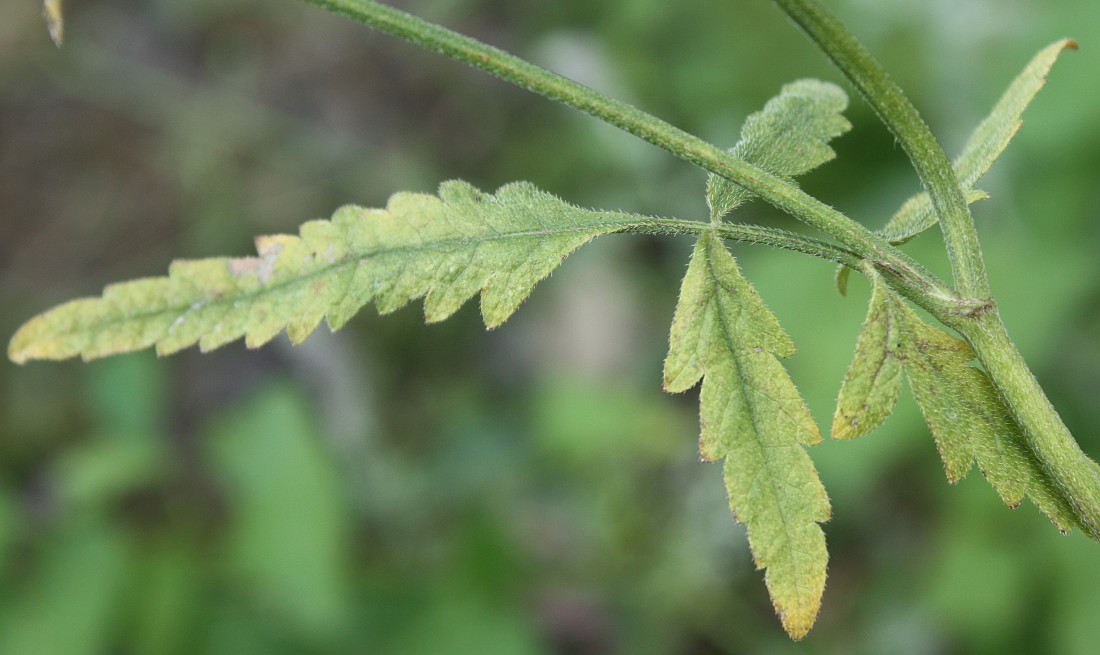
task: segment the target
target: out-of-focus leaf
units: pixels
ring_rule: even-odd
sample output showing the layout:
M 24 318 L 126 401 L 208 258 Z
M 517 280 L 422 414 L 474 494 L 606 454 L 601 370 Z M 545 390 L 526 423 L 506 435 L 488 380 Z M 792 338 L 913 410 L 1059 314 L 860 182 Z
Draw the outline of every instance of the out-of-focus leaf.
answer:
M 260 347 L 285 328 L 292 342 L 301 343 L 326 316 L 332 330 L 341 327 L 363 306 L 373 301 L 382 314 L 393 311 L 422 296 L 428 322 L 445 320 L 480 291 L 482 316 L 490 329 L 503 323 L 565 256 L 594 237 L 638 225 L 640 216 L 579 209 L 524 182 L 508 185 L 489 195 L 463 182 L 447 182 L 440 187 L 438 196 L 408 193 L 395 194 L 384 210 L 348 206 L 337 211 L 331 220 L 310 221 L 301 227 L 300 236 L 276 235 L 257 239 L 258 257 L 209 259 L 174 262 L 167 277 L 141 279 L 108 286 L 101 297 L 73 300 L 33 318 L 12 337 L 8 356 L 18 364 L 33 359 L 94 358 L 156 346 L 158 354 L 169 354 L 197 343 L 206 352 L 244 336 L 248 348 Z
M 971 485 L 964 482 L 952 495 L 952 504 L 939 519 L 941 527 L 935 539 L 938 543 L 929 544 L 929 566 L 913 597 L 917 604 L 925 606 L 945 625 L 951 626 L 960 638 L 959 648 L 961 652 L 985 651 L 984 645 L 1000 644 L 1000 648 L 988 652 L 1019 652 L 1016 643 L 1028 614 L 1034 612 L 1034 597 L 1024 593 L 1037 576 L 1050 575 L 1040 566 L 1024 565 L 1035 554 L 1029 551 L 1037 544 L 1030 540 L 1023 542 L 1004 538 L 1023 521 L 1028 523 L 1025 531 L 1017 533 L 1021 538 L 1039 535 L 1026 517 L 1015 515 L 1010 517 L 975 511 L 975 506 L 985 509 L 986 503 L 978 483 Z
M 216 427 L 209 436 L 210 457 L 227 496 L 232 524 L 225 558 L 243 594 L 285 621 L 287 626 L 311 638 L 330 636 L 343 625 L 347 603 L 345 580 L 347 561 L 349 510 L 340 492 L 338 468 L 321 446 L 323 442 L 301 400 L 290 388 L 277 387 L 250 401 Z
M 91 442 L 65 454 L 57 463 L 53 472 L 56 482 L 57 494 L 67 510 L 81 512 L 102 505 L 139 486 L 157 479 L 163 470 L 164 459 L 160 441 L 152 435 L 137 439 L 131 435 L 119 435 L 99 434 Z
M 31 573 L 31 583 L 21 589 L 13 604 L 0 619 L 0 652 L 24 655 L 97 655 L 110 651 L 115 615 L 120 603 L 122 590 L 128 571 L 128 552 L 120 534 L 109 526 L 91 522 L 81 522 L 65 531 L 45 552 Z
M 740 141 L 730 150 L 735 156 L 777 176 L 790 180 L 833 159 L 835 154 L 828 142 L 848 131 L 852 126 L 842 114 L 848 103 L 846 94 L 836 85 L 812 79 L 804 79 L 785 85 L 779 94 L 768 101 L 763 109 L 749 116 L 742 128 Z M 708 176 L 707 199 L 713 218 L 719 219 L 753 196 L 752 192 L 724 178 L 712 174 Z
M 1043 625 L 1051 631 L 1051 651 L 1068 655 L 1092 655 L 1100 638 L 1100 626 L 1091 618 L 1095 616 L 1096 589 L 1100 589 L 1100 564 L 1095 556 L 1096 544 L 1084 539 L 1075 539 L 1071 537 L 1054 544 L 1038 544 L 1047 548 L 1036 549 L 1044 555 L 1048 553 L 1065 553 L 1063 557 L 1053 558 L 1041 568 L 1043 581 L 1052 586 L 1056 593 L 1047 592 L 1050 596 L 1049 620 Z M 1035 557 L 1033 551 L 1026 554 L 1031 558 Z
M 476 595 L 451 587 L 442 587 L 443 592 L 416 619 L 415 626 L 403 633 L 386 651 L 397 653 L 438 653 L 441 644 L 446 644 L 445 651 L 457 655 L 536 655 L 546 652 L 539 642 L 537 633 L 526 617 L 510 608 L 489 606 Z
M 148 352 L 101 361 L 87 367 L 88 375 L 84 393 L 91 418 L 98 428 L 113 433 L 125 433 L 140 438 L 159 431 L 166 412 L 166 400 L 169 396 L 166 384 L 170 369 Z
M 890 292 L 880 275 L 869 269 L 872 287 L 869 311 L 857 341 L 855 355 L 848 369 L 839 394 L 832 427 L 833 438 L 846 439 L 858 437 L 873 430 L 883 422 L 893 410 L 899 395 L 901 383 L 901 362 L 899 358 L 899 327 L 889 296 Z
M 758 568 L 766 569 L 766 585 L 786 631 L 796 640 L 806 634 L 816 620 L 826 576 L 827 552 L 820 524 L 831 517 L 828 498 L 804 446 L 820 442 L 820 434 L 806 406 L 777 357 L 794 353 L 794 345 L 737 267 L 736 262 L 719 238 L 709 231 L 699 239 L 683 282 L 670 337 L 670 348 L 664 371 L 664 386 L 670 392 L 684 391 L 703 379 L 700 401 L 701 455 L 707 462 L 725 458 L 725 480 L 734 517 L 747 526 L 750 544 Z
M 128 633 L 134 653 L 156 655 L 196 652 L 194 641 L 195 623 L 201 597 L 203 574 L 196 551 L 189 547 L 183 535 L 170 533 L 167 538 L 144 551 L 144 556 L 136 563 L 135 578 L 141 581 L 132 588 L 134 622 Z
M 590 469 L 602 477 L 606 476 L 606 460 L 615 457 L 628 457 L 631 462 L 666 462 L 683 446 L 678 437 L 687 426 L 680 421 L 682 414 L 666 405 L 652 402 L 648 395 L 629 386 L 617 386 L 602 380 L 597 382 L 573 379 L 548 380 L 534 393 L 533 432 L 537 436 L 538 444 L 557 465 Z
M 8 546 L 13 543 L 17 534 L 19 522 L 16 507 L 10 496 L 8 489 L 0 485 L 0 562 L 6 561 Z M 7 571 L 0 567 L 0 582 L 2 582 Z

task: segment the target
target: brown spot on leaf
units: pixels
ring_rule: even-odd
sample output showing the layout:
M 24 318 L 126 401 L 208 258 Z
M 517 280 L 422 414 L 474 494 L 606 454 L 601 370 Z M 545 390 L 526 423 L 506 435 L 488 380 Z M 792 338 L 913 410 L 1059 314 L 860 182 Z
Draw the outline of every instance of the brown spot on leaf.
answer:
M 277 256 L 284 246 L 280 243 L 258 240 L 257 245 L 260 252 L 260 257 L 235 258 L 227 261 L 227 265 L 231 274 L 238 278 L 254 274 L 259 280 L 261 284 L 267 284 L 273 274 Z

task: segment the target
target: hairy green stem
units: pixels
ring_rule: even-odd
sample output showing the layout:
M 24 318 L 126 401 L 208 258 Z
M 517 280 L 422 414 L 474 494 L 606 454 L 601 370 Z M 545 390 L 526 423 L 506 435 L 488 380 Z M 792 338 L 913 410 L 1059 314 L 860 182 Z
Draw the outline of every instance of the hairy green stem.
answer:
M 1094 464 L 1084 455 L 1041 390 L 1009 338 L 990 298 L 988 280 L 972 219 L 947 156 L 902 91 L 847 29 L 813 0 L 776 0 L 856 85 L 902 144 L 932 197 L 947 243 L 958 294 L 882 237 L 787 182 L 645 112 L 492 47 L 372 0 L 305 0 L 470 65 L 543 96 L 580 110 L 746 188 L 766 201 L 841 242 L 842 248 L 777 231 L 759 231 L 753 227 L 684 221 L 653 221 L 624 230 L 639 232 L 695 233 L 716 228 L 724 238 L 771 245 L 810 254 L 858 268 L 860 259 L 868 261 L 885 274 L 891 286 L 966 336 L 1024 431 L 1031 450 L 1074 505 L 1087 532 L 1100 539 L 1100 474 Z
M 372 0 L 306 0 L 306 1 L 470 65 L 533 92 L 584 112 L 662 148 L 679 157 L 743 186 L 771 204 L 834 238 L 861 258 L 879 263 L 907 279 L 910 286 L 943 299 L 954 297 L 954 293 L 920 264 L 887 242 L 884 238 L 802 191 L 798 187 L 746 162 L 711 144 L 641 110 L 471 38 Z
M 733 223 L 714 224 L 706 222 L 677 219 L 649 219 L 638 223 L 620 231 L 624 233 L 637 233 L 683 235 L 698 235 L 713 229 L 721 238 L 744 243 L 765 245 L 811 255 L 829 261 L 858 266 L 863 259 L 856 254 L 841 247 L 799 234 L 767 227 Z
M 1100 540 L 1100 469 L 1082 450 L 1050 402 L 1013 343 L 997 313 L 991 312 L 966 322 L 959 328 L 992 378 L 1016 421 L 1023 428 L 1030 447 L 1047 472 L 1066 495 L 1076 511 L 1082 527 L 1093 539 Z
M 862 270 L 863 263 L 870 263 L 876 267 L 893 290 L 922 306 L 934 315 L 957 317 L 975 311 L 975 307 L 965 300 L 954 297 L 946 298 L 928 294 L 926 288 L 916 284 L 910 279 L 880 262 L 869 262 L 858 255 L 841 247 L 802 235 L 772 228 L 725 222 L 718 224 L 687 220 L 662 218 L 658 219 L 645 219 L 619 230 L 620 233 L 632 233 L 682 235 L 698 235 L 713 229 L 720 238 L 743 243 L 765 245 L 802 253 Z
M 949 159 L 943 149 L 906 95 L 873 56 L 837 18 L 831 14 L 816 0 L 774 0 L 777 4 L 807 33 L 852 83 L 873 108 L 904 149 L 928 192 L 938 215 L 951 264 L 956 289 L 962 297 L 985 298 L 990 295 L 988 279 L 973 220 Z
M 1073 505 L 1083 528 L 1095 539 L 1100 540 L 1100 473 L 1095 463 L 1083 453 L 1009 337 L 994 304 L 974 224 L 948 158 L 908 98 L 874 58 L 837 18 L 828 13 L 816 0 L 774 0 L 808 34 L 860 91 L 901 143 L 930 194 L 941 225 L 951 262 L 956 288 L 962 297 L 978 301 L 972 308 L 946 312 L 917 298 L 911 298 L 966 337 L 1023 432 L 1030 450 Z

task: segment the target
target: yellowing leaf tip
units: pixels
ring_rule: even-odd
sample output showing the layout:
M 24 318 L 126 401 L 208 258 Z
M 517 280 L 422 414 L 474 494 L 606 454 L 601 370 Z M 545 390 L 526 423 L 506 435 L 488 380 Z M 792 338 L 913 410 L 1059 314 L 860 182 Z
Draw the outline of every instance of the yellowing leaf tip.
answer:
M 795 614 L 796 613 L 782 612 L 777 608 L 777 613 L 780 617 L 784 629 L 793 641 L 800 641 L 805 638 L 816 622 L 817 617 L 819 613 L 820 604 L 811 611 L 813 612 L 805 611 Z

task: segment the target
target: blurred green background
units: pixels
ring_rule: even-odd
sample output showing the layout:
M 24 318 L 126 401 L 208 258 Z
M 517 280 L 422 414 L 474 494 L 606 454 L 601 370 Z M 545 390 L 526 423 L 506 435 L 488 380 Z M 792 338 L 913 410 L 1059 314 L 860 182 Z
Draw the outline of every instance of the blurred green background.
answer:
M 950 487 L 913 402 L 906 397 L 884 428 L 853 443 L 827 442 L 811 451 L 833 500 L 829 583 L 819 624 L 804 642 L 791 644 L 776 621 L 740 528 L 729 518 L 718 466 L 698 463 L 695 393 L 673 398 L 660 391 L 660 368 L 688 240 L 608 236 L 574 254 L 506 326 L 487 334 L 472 302 L 446 324 L 424 326 L 419 303 L 382 319 L 369 309 L 336 336 L 322 329 L 298 349 L 280 340 L 254 353 L 237 344 L 202 357 L 193 350 L 162 361 L 147 353 L 92 363 L 0 364 L 0 654 L 219 653 L 699 654 L 754 653 L 1095 653 L 1100 639 L 1100 547 L 1078 534 L 1061 537 L 1031 505 L 1008 511 L 977 473 Z M 163 273 L 171 259 L 250 253 L 253 235 L 289 231 L 348 202 L 377 207 L 397 190 L 432 191 L 444 179 L 463 178 L 485 189 L 524 179 L 582 205 L 689 218 L 705 218 L 702 173 L 651 146 L 451 62 L 296 1 L 69 1 L 66 47 L 50 45 L 35 0 L 9 0 L 0 25 L 0 330 L 5 338 L 34 313 L 117 280 Z M 1074 35 L 1083 47 L 1060 61 L 1013 144 L 982 185 L 994 196 L 974 209 L 1008 327 L 1086 452 L 1100 455 L 1100 184 L 1100 5 L 1094 0 L 832 0 L 831 4 L 906 87 L 950 152 L 955 152 L 1012 77 L 1041 46 Z M 723 145 L 733 144 L 743 120 L 786 82 L 806 75 L 841 81 L 811 45 L 767 1 L 409 0 L 401 5 L 610 92 Z M 855 281 L 847 299 L 833 291 L 832 266 L 803 256 L 737 246 L 734 253 L 801 348 L 788 367 L 824 428 L 865 311 L 866 285 Z M 836 143 L 839 159 L 804 179 L 807 190 L 876 228 L 918 185 L 899 148 L 858 98 L 848 114 L 856 128 Z M 909 248 L 946 274 L 938 235 L 930 231 Z M 741 210 L 740 219 L 794 228 L 794 222 L 757 203 Z

